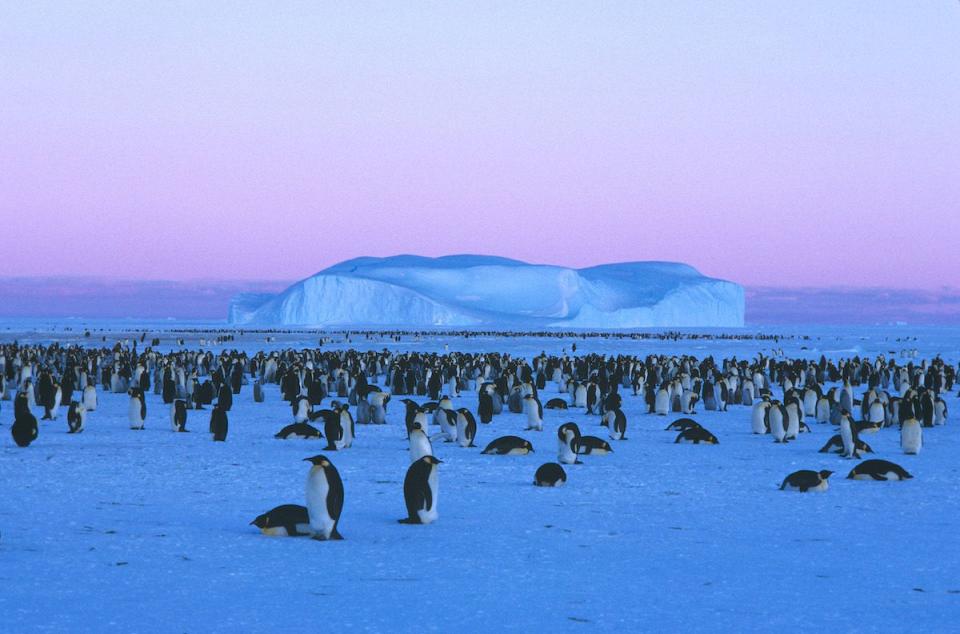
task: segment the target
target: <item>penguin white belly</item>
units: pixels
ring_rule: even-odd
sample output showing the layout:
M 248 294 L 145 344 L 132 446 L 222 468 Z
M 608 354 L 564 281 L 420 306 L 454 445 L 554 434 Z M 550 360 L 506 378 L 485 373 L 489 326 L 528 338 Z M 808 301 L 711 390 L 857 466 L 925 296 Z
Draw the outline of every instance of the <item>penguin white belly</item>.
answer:
M 583 386 L 578 386 L 575 391 L 575 400 L 574 407 L 581 407 L 586 408 L 587 389 Z
M 752 413 L 752 419 L 751 424 L 753 434 L 765 434 L 767 430 L 765 421 L 766 415 L 766 408 L 762 407 L 755 407 Z
M 304 423 L 308 420 L 307 403 L 306 401 L 299 401 L 297 411 L 294 417 L 294 423 Z
M 655 400 L 655 413 L 659 415 L 665 415 L 669 412 L 670 396 L 668 390 L 658 390 Z
M 338 449 L 349 448 L 352 446 L 353 434 L 352 426 L 349 419 L 346 415 L 341 414 L 340 419 L 341 435 L 341 439 L 335 443 Z
M 790 439 L 796 439 L 799 433 L 799 418 L 795 411 L 792 408 L 788 410 L 788 418 L 787 428 L 785 434 L 785 438 Z
M 329 490 L 329 485 L 322 468 L 314 466 L 311 471 L 306 492 L 306 504 L 308 511 L 310 532 L 322 535 L 326 538 L 330 536 L 336 523 L 329 515 L 327 509 L 327 498 Z
M 570 443 L 558 439 L 558 462 L 565 464 L 573 464 L 577 461 L 576 453 L 570 448 Z
M 525 401 L 529 403 L 525 405 L 528 425 L 528 429 L 542 430 L 542 420 L 539 415 L 539 411 L 535 403 L 531 401 Z
M 53 420 L 56 420 L 58 416 L 58 410 L 62 403 L 62 393 L 61 388 L 57 387 L 54 398 L 53 408 L 52 406 L 51 411 L 51 416 Z
M 97 409 L 97 389 L 91 385 L 89 385 L 83 389 L 83 408 L 89 412 L 91 412 Z
M 906 422 L 901 430 L 901 447 L 904 453 L 914 455 L 919 453 L 922 447 L 922 429 L 918 421 L 911 422 Z
M 843 446 L 843 454 L 848 457 L 854 455 L 855 450 L 852 431 L 850 426 L 846 421 L 842 421 L 840 428 L 840 433 Z
M 804 394 L 803 405 L 805 416 L 816 416 L 817 395 L 816 392 L 809 391 Z
M 431 491 L 432 497 L 432 504 L 430 508 L 418 510 L 417 514 L 422 524 L 429 524 L 438 519 L 438 471 L 435 466 L 431 471 L 427 484 Z
M 786 436 L 786 432 L 783 425 L 782 413 L 777 410 L 771 410 L 769 418 L 770 426 L 770 431 L 776 442 L 783 442 Z
M 139 399 L 130 399 L 128 410 L 128 416 L 130 425 L 132 429 L 140 429 L 143 425 L 143 420 L 141 416 L 141 407 Z
M 423 432 L 411 433 L 409 450 L 411 462 L 414 462 L 427 455 L 433 455 L 432 448 L 429 440 Z
M 808 488 L 807 491 L 816 491 L 820 492 L 828 490 L 829 485 L 827 480 L 822 480 L 819 484 L 813 487 Z M 792 491 L 796 492 L 801 490 L 800 487 L 793 485 L 788 483 L 783 489 L 787 491 Z

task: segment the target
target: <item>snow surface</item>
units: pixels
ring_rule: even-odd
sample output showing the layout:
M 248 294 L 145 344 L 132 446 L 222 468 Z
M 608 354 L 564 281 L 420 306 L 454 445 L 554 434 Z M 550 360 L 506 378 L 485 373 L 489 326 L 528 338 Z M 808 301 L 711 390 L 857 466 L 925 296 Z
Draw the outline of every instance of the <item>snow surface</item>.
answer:
M 342 262 L 297 283 L 277 295 L 241 294 L 231 302 L 227 319 L 234 324 L 356 325 L 363 324 L 421 326 L 477 326 L 482 324 L 597 328 L 678 327 L 736 327 L 744 324 L 744 290 L 737 284 L 703 276 L 689 265 L 666 262 L 630 262 L 575 269 L 546 265 L 534 265 L 506 258 L 472 255 L 459 255 L 436 258 L 404 255 L 385 258 L 363 257 Z
M 342 631 L 668 631 L 953 631 L 960 616 L 960 514 L 957 421 L 924 432 L 924 450 L 918 457 L 901 454 L 895 429 L 868 437 L 878 456 L 898 462 L 917 477 L 909 482 L 875 483 L 842 479 L 855 462 L 816 452 L 834 429 L 812 423 L 813 433 L 783 447 L 750 432 L 750 408 L 737 406 L 694 416 L 720 438 L 719 446 L 676 445 L 664 427 L 677 416 L 642 415 L 642 397 L 624 394 L 628 441 L 613 442 L 615 453 L 565 467 L 569 480 L 563 489 L 540 489 L 530 485 L 537 466 L 556 459 L 556 427 L 571 419 L 586 433 L 606 437 L 598 416 L 545 410 L 544 432 L 524 432 L 524 415 L 505 413 L 477 430 L 480 448 L 495 436 L 514 434 L 530 439 L 538 451 L 530 456 L 497 457 L 437 441 L 434 452 L 442 459 L 438 521 L 430 526 L 397 525 L 404 512 L 402 484 L 408 461 L 400 403 L 390 403 L 386 426 L 359 426 L 353 449 L 323 453 L 321 441 L 275 441 L 271 435 L 291 420 L 289 408 L 272 385 L 263 404 L 254 403 L 249 385 L 235 399 L 227 442 L 214 444 L 204 430 L 209 412 L 189 412 L 189 435 L 170 432 L 168 410 L 150 393 L 146 431 L 127 429 L 126 396 L 100 393 L 100 406 L 80 436 L 66 435 L 65 409 L 58 422 L 42 422 L 39 439 L 28 449 L 15 448 L 10 437 L 11 402 L 2 403 L 0 444 L 0 623 L 4 632 L 47 631 Z M 577 340 L 578 352 L 740 355 L 747 358 L 776 347 L 811 359 L 914 349 L 957 363 L 960 330 L 910 329 L 917 342 L 897 342 L 907 329 L 818 330 L 810 341 L 663 341 Z M 345 542 L 263 537 L 248 522 L 280 503 L 302 503 L 308 456 L 326 453 L 342 474 L 347 497 L 340 526 Z M 358 349 L 506 351 L 525 356 L 570 350 L 571 339 L 438 337 L 420 340 L 354 339 Z M 800 468 L 836 470 L 829 492 L 800 494 L 776 490 L 785 475 Z M 247 334 L 225 346 L 255 349 L 314 346 L 316 333 L 280 335 L 267 345 L 261 335 Z M 74 333 L 7 333 L 5 341 L 78 341 Z M 464 393 L 454 404 L 476 410 L 476 394 Z M 960 411 L 955 393 L 946 397 L 952 412 Z M 542 401 L 556 395 L 549 384 Z

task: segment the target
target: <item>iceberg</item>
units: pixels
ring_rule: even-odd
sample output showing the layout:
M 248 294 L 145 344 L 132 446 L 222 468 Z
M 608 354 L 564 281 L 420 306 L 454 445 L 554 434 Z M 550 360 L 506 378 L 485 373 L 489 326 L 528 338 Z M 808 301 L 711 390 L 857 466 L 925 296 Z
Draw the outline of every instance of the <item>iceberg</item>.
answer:
M 229 303 L 228 322 L 239 325 L 460 327 L 587 328 L 702 327 L 741 327 L 744 323 L 744 289 L 736 283 L 704 276 L 688 264 L 650 261 L 607 264 L 580 269 L 528 263 L 507 258 L 478 255 L 455 255 L 433 258 L 409 255 L 379 258 L 362 257 L 344 261 L 296 283 L 278 294 L 240 294 Z

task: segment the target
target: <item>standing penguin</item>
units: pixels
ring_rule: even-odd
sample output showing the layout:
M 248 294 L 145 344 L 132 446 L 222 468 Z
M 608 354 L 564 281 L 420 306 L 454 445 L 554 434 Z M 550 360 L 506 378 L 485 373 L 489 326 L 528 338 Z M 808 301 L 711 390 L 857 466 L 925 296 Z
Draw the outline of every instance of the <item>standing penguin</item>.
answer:
M 784 443 L 787 441 L 786 436 L 786 431 L 784 423 L 786 416 L 785 408 L 779 402 L 775 400 L 771 402 L 770 406 L 767 410 L 767 415 L 770 432 L 773 436 L 776 443 Z
M 340 407 L 339 414 L 339 422 L 341 430 L 340 439 L 337 443 L 337 449 L 351 448 L 355 435 L 355 430 L 354 421 L 349 408 L 349 404 L 344 404 Z
M 765 397 L 753 405 L 751 423 L 752 433 L 757 434 L 766 434 L 768 431 L 767 425 L 768 415 L 768 411 L 771 406 L 769 398 Z
M 840 422 L 840 434 L 843 445 L 843 451 L 842 456 L 845 458 L 861 458 L 858 450 L 859 438 L 857 427 L 852 420 L 847 410 L 841 411 Z
M 541 403 L 537 397 L 531 394 L 524 396 L 523 407 L 527 416 L 528 425 L 525 430 L 543 431 L 543 409 Z
M 654 410 L 657 415 L 667 415 L 670 408 L 670 394 L 665 383 L 657 390 L 655 399 Z
M 210 431 L 213 435 L 213 440 L 221 442 L 225 441 L 228 430 L 228 420 L 226 410 L 218 404 L 211 410 L 210 425 Z
M 478 396 L 478 415 L 482 424 L 487 424 L 491 422 L 493 417 L 493 399 L 491 393 L 485 385 L 481 390 Z
M 256 380 L 254 384 L 253 389 L 253 396 L 254 402 L 260 403 L 264 401 L 264 395 L 263 386 L 260 380 Z
M 922 437 L 923 433 L 921 424 L 918 419 L 912 417 L 903 421 L 900 432 L 901 434 L 901 447 L 905 454 L 915 455 L 920 453 L 923 444 Z
M 457 410 L 457 440 L 461 447 L 475 447 L 473 442 L 476 435 L 477 427 L 476 422 L 471 412 L 465 408 L 461 408 Z
M 437 504 L 438 498 L 438 470 L 437 465 L 441 464 L 440 460 L 431 455 L 421 458 L 409 466 L 404 482 L 404 495 L 408 516 L 398 521 L 404 524 L 430 524 L 438 518 Z
M 409 450 L 411 463 L 415 462 L 421 458 L 428 455 L 433 455 L 432 443 L 419 422 L 414 422 L 409 435 Z
M 15 419 L 11 431 L 14 442 L 20 447 L 28 447 L 38 436 L 38 425 L 36 417 L 31 412 L 29 406 L 29 399 L 26 393 L 21 392 L 15 398 L 14 406 L 15 414 Z
M 83 390 L 82 400 L 83 406 L 86 411 L 92 411 L 96 410 L 98 404 L 96 388 L 93 382 L 90 382 Z
M 343 540 L 338 531 L 338 525 L 344 502 L 344 490 L 342 480 L 339 473 L 332 463 L 324 455 L 318 455 L 303 460 L 313 464 L 306 479 L 306 504 L 308 512 L 310 528 L 313 533 L 313 538 L 319 540 Z
M 175 399 L 171 405 L 171 423 L 173 431 L 178 432 L 186 432 L 186 426 L 187 414 L 186 401 L 183 399 Z
M 574 422 L 568 422 L 560 426 L 557 431 L 558 439 L 558 462 L 565 464 L 581 464 L 577 459 L 577 455 L 581 438 L 581 433 L 579 428 Z
M 68 411 L 67 417 L 68 427 L 68 433 L 79 433 L 84 430 L 86 415 L 86 409 L 77 401 L 71 401 Z
M 608 410 L 604 415 L 603 419 L 609 430 L 609 435 L 612 440 L 626 440 L 625 434 L 627 423 L 626 417 L 621 409 Z
M 128 416 L 130 428 L 134 430 L 144 430 L 146 414 L 146 406 L 145 399 L 142 392 L 137 386 L 129 390 Z

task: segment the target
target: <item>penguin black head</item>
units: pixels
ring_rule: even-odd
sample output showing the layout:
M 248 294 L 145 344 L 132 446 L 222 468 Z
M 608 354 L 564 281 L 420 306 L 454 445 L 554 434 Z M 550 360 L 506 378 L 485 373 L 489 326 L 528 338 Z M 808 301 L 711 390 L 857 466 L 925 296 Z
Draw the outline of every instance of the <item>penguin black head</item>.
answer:
M 442 461 L 432 455 L 428 455 L 421 458 L 421 459 L 429 464 L 434 465 L 442 464 Z
M 826 480 L 835 472 L 828 470 L 822 470 L 818 472 L 820 476 L 823 480 Z
M 533 444 L 529 441 L 525 440 L 524 443 L 524 448 L 525 448 L 530 452 L 534 452 Z
M 331 464 L 329 460 L 323 455 L 317 455 L 312 457 L 304 459 L 303 461 L 307 461 L 312 463 L 315 466 L 329 467 Z

